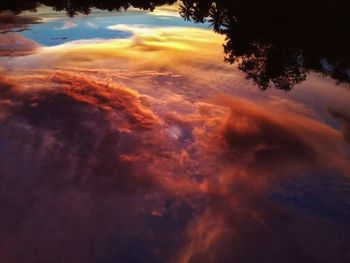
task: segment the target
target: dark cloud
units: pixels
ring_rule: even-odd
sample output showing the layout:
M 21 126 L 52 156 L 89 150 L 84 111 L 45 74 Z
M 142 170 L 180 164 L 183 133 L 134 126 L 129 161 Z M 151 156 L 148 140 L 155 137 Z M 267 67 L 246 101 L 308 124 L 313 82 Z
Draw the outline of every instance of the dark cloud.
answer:
M 345 230 L 330 220 L 303 215 L 289 208 L 285 208 L 281 205 L 277 205 L 264 196 L 259 197 L 259 201 L 249 202 L 232 194 L 231 198 L 224 196 L 217 196 L 212 198 L 212 203 L 202 216 L 198 218 L 190 228 L 188 233 L 190 241 L 180 255 L 178 262 L 256 262 L 257 257 L 262 262 L 347 262 L 348 258 L 346 244 L 349 237 L 349 229 Z
M 347 113 L 341 110 L 330 108 L 329 111 L 332 116 L 336 119 L 338 120 L 342 127 L 344 137 L 350 144 L 350 115 Z
M 136 93 L 126 87 L 99 81 L 88 75 L 56 70 L 48 70 L 42 73 L 0 79 L 0 208 L 0 233 L 1 237 L 0 258 L 3 262 L 141 262 L 256 262 L 257 257 L 262 262 L 346 262 L 350 259 L 347 244 L 350 231 L 327 214 L 303 213 L 285 201 L 285 195 L 303 203 L 304 198 L 299 198 L 309 187 L 301 191 L 282 190 L 280 196 L 276 197 L 277 188 L 287 180 L 292 180 L 331 170 L 334 177 L 347 171 L 340 164 L 347 162 L 342 150 L 343 138 L 339 132 L 315 120 L 281 111 L 273 112 L 257 104 L 235 98 L 219 98 L 205 105 L 200 114 L 181 115 L 169 112 L 157 116 Z M 345 210 L 346 194 L 344 199 L 337 199 Z M 342 193 L 336 192 L 326 196 L 333 199 Z M 337 212 L 338 218 L 343 219 L 342 213 Z M 35 81 L 35 88 L 28 88 Z
M 151 165 L 154 156 L 160 152 L 161 137 L 154 138 L 151 132 L 157 125 L 155 117 L 141 106 L 136 95 L 120 87 L 110 87 L 82 78 L 77 82 L 77 76 L 56 74 L 51 82 L 61 87 L 56 90 L 48 89 L 34 91 L 26 91 L 9 80 L 1 79 L 1 100 L 11 100 L 11 107 L 7 106 L 7 113 L 0 125 L 0 170 L 1 186 L 0 203 L 1 208 L 0 230 L 2 238 L 0 253 L 1 261 L 8 262 L 63 262 L 124 262 L 128 260 L 135 262 L 162 262 L 177 245 L 182 236 L 162 236 L 170 229 L 170 225 L 182 228 L 181 221 L 185 220 L 191 209 L 186 207 L 181 217 L 174 213 L 175 200 L 165 205 L 167 199 Z M 138 156 L 142 154 L 142 158 L 133 161 L 122 156 Z M 157 218 L 153 215 L 155 210 L 162 210 L 162 216 Z
M 217 157 L 215 176 L 207 177 L 201 187 L 206 194 L 207 201 L 202 210 L 187 229 L 188 241 L 180 252 L 176 262 L 256 262 L 257 258 L 262 262 L 346 262 L 349 258 L 349 250 L 345 248 L 350 235 L 350 230 L 337 225 L 337 221 L 332 217 L 321 215 L 315 216 L 290 207 L 285 207 L 286 203 L 277 201 L 271 197 L 281 183 L 306 177 L 312 173 L 321 174 L 331 167 L 338 167 L 339 158 L 347 158 L 333 155 L 342 144 L 341 136 L 335 130 L 304 117 L 283 112 L 272 112 L 256 104 L 236 98 L 218 98 L 215 103 L 228 107 L 228 115 L 218 132 L 203 150 L 210 154 L 215 149 L 214 153 Z M 284 190 L 283 196 L 292 196 L 301 203 L 306 201 L 302 195 L 307 195 L 310 188 L 306 188 L 302 194 Z M 333 170 L 330 177 L 339 178 L 339 174 L 348 174 L 348 170 Z M 337 197 L 339 193 L 329 194 L 328 202 Z M 330 148 L 333 144 L 333 149 L 327 153 L 318 149 Z M 346 197 L 342 194 L 342 202 L 345 206 Z M 336 189 L 344 183 L 339 179 Z M 314 175 L 314 182 L 318 182 L 318 177 Z
M 281 173 L 284 177 L 288 174 L 295 176 L 295 172 L 315 169 L 315 167 L 326 166 L 337 166 L 342 159 L 346 163 L 346 155 L 343 151 L 343 141 L 340 133 L 336 130 L 313 119 L 281 110 L 274 112 L 267 104 L 265 108 L 257 104 L 236 98 L 219 98 L 214 102 L 227 107 L 229 112 L 225 120 L 221 126 L 217 137 L 222 152 L 221 161 L 225 160 L 229 164 L 237 165 L 238 164 L 250 169 L 256 170 L 269 171 L 271 176 L 275 175 L 278 177 Z M 325 148 L 331 149 L 332 154 L 328 151 L 321 150 Z M 346 167 L 344 172 L 348 172 Z
M 286 162 L 300 163 L 304 162 L 308 163 L 312 162 L 317 153 L 310 143 L 297 133 L 290 124 L 286 124 L 260 111 L 254 109 L 250 110 L 239 108 L 237 110 L 234 104 L 231 110 L 231 114 L 224 130 L 224 138 L 228 145 L 230 150 L 240 156 L 246 153 L 252 154 L 253 162 L 258 164 L 279 166 L 279 163 L 286 164 Z
M 10 12 L 2 12 L 4 13 L 0 13 L 0 34 L 19 32 L 25 30 L 27 30 L 29 25 L 34 24 L 40 23 L 40 19 L 39 17 L 27 16 L 23 15 L 19 16 L 14 14 Z

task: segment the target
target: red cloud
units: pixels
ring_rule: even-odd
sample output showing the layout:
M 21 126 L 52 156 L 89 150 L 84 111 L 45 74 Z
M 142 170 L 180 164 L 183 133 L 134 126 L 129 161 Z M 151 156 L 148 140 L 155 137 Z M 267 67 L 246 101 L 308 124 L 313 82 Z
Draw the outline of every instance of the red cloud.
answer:
M 236 98 L 219 98 L 207 103 L 196 113 L 182 115 L 170 113 L 158 116 L 139 99 L 139 95 L 126 87 L 99 81 L 87 75 L 49 69 L 36 76 L 22 76 L 11 79 L 0 78 L 0 135 L 0 176 L 3 187 L 0 196 L 0 205 L 4 207 L 0 221 L 2 240 L 0 248 L 0 259 L 7 262 L 30 261 L 59 261 L 63 258 L 72 262 L 123 261 L 135 254 L 135 261 L 140 261 L 141 257 L 151 261 L 170 262 L 254 262 L 257 256 L 264 262 L 294 262 L 299 258 L 309 258 L 323 262 L 343 262 L 344 254 L 339 248 L 345 243 L 346 231 L 339 238 L 333 237 L 340 229 L 326 220 L 301 214 L 271 199 L 270 195 L 285 181 L 306 177 L 312 172 L 321 172 L 331 169 L 336 173 L 348 173 L 343 145 L 343 138 L 340 132 L 316 120 L 282 111 L 276 112 L 271 108 Z M 26 88 L 35 82 L 36 89 Z

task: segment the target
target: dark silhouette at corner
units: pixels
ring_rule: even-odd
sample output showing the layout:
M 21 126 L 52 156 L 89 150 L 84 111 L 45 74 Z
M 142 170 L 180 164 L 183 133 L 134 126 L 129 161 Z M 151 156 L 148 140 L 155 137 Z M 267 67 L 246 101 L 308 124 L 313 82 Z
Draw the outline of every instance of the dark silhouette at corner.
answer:
M 130 7 L 139 8 L 145 10 L 154 10 L 155 7 L 162 5 L 168 4 L 172 4 L 176 2 L 176 0 L 155 0 L 151 1 L 137 0 L 102 0 L 104 1 L 96 0 L 42 0 L 38 1 L 34 0 L 15 0 L 11 1 L 4 1 L 0 3 L 0 10 L 10 10 L 16 13 L 20 13 L 29 10 L 34 11 L 41 5 L 52 7 L 56 11 L 65 11 L 68 16 L 72 17 L 79 14 L 89 15 L 93 8 L 111 11 L 121 11 L 129 9 Z
M 215 31 L 226 36 L 226 41 L 224 45 L 225 59 L 228 63 L 237 63 L 240 70 L 246 73 L 247 78 L 253 80 L 263 91 L 272 86 L 279 89 L 288 91 L 306 79 L 307 72 L 311 70 L 330 76 L 339 82 L 344 83 L 350 83 L 350 58 L 348 34 L 348 27 L 350 23 L 350 8 L 346 1 L 341 0 L 329 1 L 315 0 L 303 1 L 299 0 L 287 1 L 268 0 L 262 1 L 222 0 L 216 1 L 204 0 L 183 0 L 180 9 L 180 13 L 184 19 L 198 23 L 209 22 Z

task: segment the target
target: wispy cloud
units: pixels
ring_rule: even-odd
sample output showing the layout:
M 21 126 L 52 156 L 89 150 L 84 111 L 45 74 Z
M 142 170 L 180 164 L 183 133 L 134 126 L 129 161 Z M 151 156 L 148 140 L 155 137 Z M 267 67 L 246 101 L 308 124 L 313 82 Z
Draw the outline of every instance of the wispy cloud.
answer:
M 87 23 L 86 21 L 86 26 L 90 28 L 96 29 L 100 27 L 94 23 L 90 21 L 88 21 Z
M 62 25 L 63 26 L 57 27 L 56 26 L 55 30 L 66 30 L 78 27 L 79 26 L 75 23 L 70 21 L 64 21 Z

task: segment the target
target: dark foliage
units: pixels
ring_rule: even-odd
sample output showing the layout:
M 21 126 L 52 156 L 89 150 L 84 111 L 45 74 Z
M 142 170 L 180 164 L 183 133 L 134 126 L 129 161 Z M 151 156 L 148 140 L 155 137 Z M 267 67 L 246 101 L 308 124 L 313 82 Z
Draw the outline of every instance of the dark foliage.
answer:
M 226 43 L 224 44 L 225 60 L 230 63 L 237 63 L 239 68 L 246 73 L 247 78 L 254 80 L 263 91 L 272 86 L 284 90 L 290 90 L 295 85 L 306 79 L 306 72 L 313 70 L 331 76 L 339 82 L 350 83 L 350 54 L 349 50 L 350 42 L 347 34 L 350 20 L 350 9 L 347 1 L 339 0 L 332 1 L 316 0 L 301 1 L 303 0 L 283 1 L 274 0 L 256 1 L 230 0 L 211 1 L 207 0 L 183 0 L 180 11 L 185 20 L 191 20 L 198 23 L 207 21 L 211 23 L 214 31 L 226 36 Z

